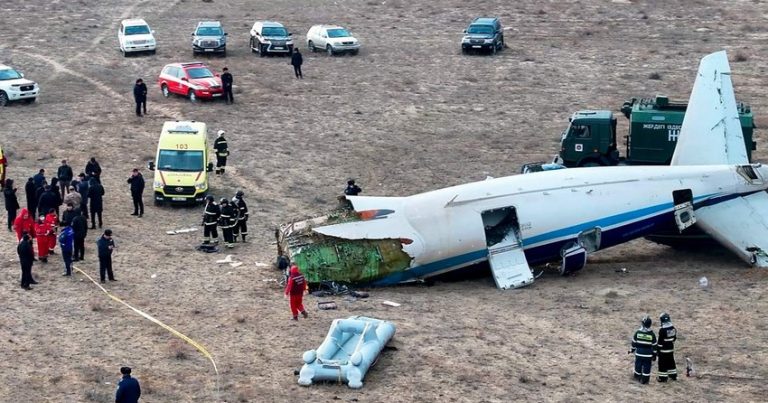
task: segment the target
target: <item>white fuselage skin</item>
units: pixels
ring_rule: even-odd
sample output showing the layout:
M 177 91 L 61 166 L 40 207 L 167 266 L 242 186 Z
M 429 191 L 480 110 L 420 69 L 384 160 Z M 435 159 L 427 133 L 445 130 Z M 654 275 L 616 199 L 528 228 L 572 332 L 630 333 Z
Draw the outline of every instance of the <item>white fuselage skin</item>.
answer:
M 404 215 L 413 230 L 401 235 L 414 241 L 403 249 L 413 257 L 412 268 L 443 261 L 452 264 L 450 258 L 475 253 L 487 249 L 481 212 L 506 207 L 514 207 L 518 218 L 525 251 L 574 238 L 581 232 L 598 226 L 603 232 L 624 227 L 629 231 L 621 233 L 621 243 L 647 234 L 652 228 L 631 228 L 631 224 L 665 214 L 669 216 L 673 209 L 673 190 L 689 189 L 693 192 L 694 203 L 767 189 L 764 178 L 768 178 L 768 168 L 755 164 L 755 170 L 761 177 L 752 183 L 735 171 L 737 166 L 630 166 L 566 169 L 493 179 L 456 186 L 411 196 L 403 199 Z M 439 265 L 439 269 L 421 275 L 433 275 L 488 259 L 477 256 L 472 260 L 457 262 L 453 265 Z M 559 259 L 558 255 L 540 256 L 536 260 Z

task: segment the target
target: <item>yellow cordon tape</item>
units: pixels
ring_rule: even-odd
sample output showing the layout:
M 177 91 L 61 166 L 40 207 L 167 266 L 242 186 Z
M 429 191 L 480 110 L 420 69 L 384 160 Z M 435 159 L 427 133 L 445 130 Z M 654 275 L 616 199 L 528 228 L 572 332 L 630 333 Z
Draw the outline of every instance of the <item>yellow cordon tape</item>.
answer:
M 165 329 L 194 347 L 206 357 L 212 364 L 217 377 L 216 382 L 217 392 L 218 394 L 218 382 L 219 374 L 216 363 L 211 354 L 199 343 L 162 322 L 148 314 L 136 308 L 112 294 L 88 274 L 73 265 L 74 270 L 83 275 L 99 288 L 112 299 L 126 306 L 141 316 L 147 319 Z

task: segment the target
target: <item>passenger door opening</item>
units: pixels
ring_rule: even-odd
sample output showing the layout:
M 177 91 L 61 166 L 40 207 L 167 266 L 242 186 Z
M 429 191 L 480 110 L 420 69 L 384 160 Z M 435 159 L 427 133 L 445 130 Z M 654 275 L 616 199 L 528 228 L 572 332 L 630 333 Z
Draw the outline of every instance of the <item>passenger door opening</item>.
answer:
M 510 206 L 486 211 L 481 213 L 488 250 L 488 260 L 493 276 L 498 288 L 504 289 L 521 287 L 532 283 L 534 279 L 530 268 L 525 257 L 516 209 Z

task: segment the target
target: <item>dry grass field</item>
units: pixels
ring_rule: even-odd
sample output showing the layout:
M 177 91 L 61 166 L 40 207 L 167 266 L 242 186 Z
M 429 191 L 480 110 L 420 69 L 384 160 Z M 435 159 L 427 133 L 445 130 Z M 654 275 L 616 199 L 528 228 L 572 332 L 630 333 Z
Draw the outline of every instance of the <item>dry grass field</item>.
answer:
M 480 179 L 517 173 L 521 163 L 551 159 L 568 116 L 578 108 L 618 109 L 626 98 L 662 94 L 687 99 L 700 56 L 723 48 L 730 52 L 737 98 L 752 105 L 756 118 L 757 161 L 768 154 L 766 77 L 768 45 L 768 4 L 764 1 L 611 1 L 303 0 L 265 1 L 241 0 L 5 0 L 0 3 L 0 62 L 17 67 L 43 87 L 38 103 L 0 108 L 0 141 L 10 161 L 9 174 L 20 186 L 41 167 L 53 173 L 63 157 L 80 171 L 92 155 L 102 162 L 106 192 L 104 219 L 119 245 L 114 265 L 118 283 L 108 284 L 109 291 L 203 344 L 215 358 L 221 375 L 217 378 L 209 361 L 192 347 L 111 299 L 80 275 L 65 279 L 59 255 L 32 269 L 39 283 L 32 292 L 19 289 L 15 236 L 0 232 L 0 402 L 110 402 L 121 365 L 131 365 L 143 388 L 142 402 L 453 402 L 673 400 L 682 401 L 765 401 L 768 370 L 766 272 L 748 268 L 731 254 L 720 251 L 677 251 L 641 240 L 593 255 L 580 275 L 563 279 L 550 269 L 528 289 L 498 291 L 487 274 L 460 281 L 439 281 L 435 285 L 371 289 L 368 300 L 348 301 L 337 297 L 338 311 L 318 311 L 314 297 L 305 298 L 311 318 L 294 323 L 270 265 L 275 257 L 273 230 L 276 224 L 332 208 L 348 177 L 357 178 L 366 195 L 401 196 Z M 231 254 L 244 265 L 234 268 L 214 263 L 225 255 L 195 252 L 202 231 L 169 237 L 164 231 L 199 225 L 202 208 L 152 207 L 148 190 L 145 217 L 132 218 L 127 175 L 153 157 L 162 122 L 177 119 L 205 121 L 211 131 L 227 130 L 232 155 L 226 177 L 212 179 L 213 195 L 231 198 L 238 189 L 244 190 L 251 209 L 251 243 L 238 245 Z M 397 335 L 358 391 L 336 384 L 299 387 L 294 375 L 304 351 L 319 346 L 333 318 L 362 314 L 395 322 Z M 154 81 L 165 63 L 191 61 L 190 33 L 198 20 L 221 19 L 230 34 L 227 58 L 201 58 L 216 71 L 228 65 L 236 84 L 236 105 L 162 97 Z M 305 52 L 305 80 L 295 80 L 286 57 L 259 57 L 248 50 L 249 26 L 261 18 L 283 21 L 301 44 L 311 24 L 330 22 L 346 25 L 364 44 L 359 56 L 332 57 Z M 678 343 L 677 366 L 684 369 L 684 355 L 693 358 L 699 376 L 668 384 L 639 385 L 632 381 L 628 339 L 645 312 L 655 317 L 667 309 L 682 335 Z M 501 16 L 508 48 L 493 57 L 460 55 L 459 40 L 467 22 L 479 15 Z M 158 54 L 124 58 L 117 49 L 116 31 L 121 18 L 144 17 L 156 31 Z M 138 76 L 150 84 L 148 117 L 134 117 L 131 87 Z M 97 276 L 96 231 L 90 231 L 83 270 Z M 706 292 L 697 287 L 701 275 L 713 284 Z M 400 302 L 400 308 L 382 306 L 383 299 Z

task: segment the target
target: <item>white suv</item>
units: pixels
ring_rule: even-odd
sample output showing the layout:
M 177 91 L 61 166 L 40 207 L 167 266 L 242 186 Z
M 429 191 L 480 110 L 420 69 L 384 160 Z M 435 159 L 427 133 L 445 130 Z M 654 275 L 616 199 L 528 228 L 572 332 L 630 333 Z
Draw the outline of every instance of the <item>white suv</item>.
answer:
M 318 49 L 323 49 L 330 55 L 348 52 L 355 55 L 359 52 L 360 46 L 358 40 L 349 33 L 345 28 L 335 25 L 316 25 L 311 27 L 307 33 L 307 45 L 310 51 L 314 52 Z
M 6 106 L 8 102 L 13 101 L 22 100 L 28 103 L 34 102 L 39 93 L 39 86 L 34 82 L 24 78 L 23 74 L 8 66 L 0 64 L 0 107 Z
M 118 30 L 118 38 L 120 49 L 124 56 L 127 57 L 128 53 L 137 52 L 147 52 L 154 54 L 156 50 L 156 41 L 154 37 L 154 33 L 144 19 L 127 19 L 122 21 Z
M 294 45 L 292 35 L 281 23 L 270 21 L 256 21 L 250 31 L 250 47 L 252 52 L 257 52 L 263 57 L 270 53 L 279 53 L 291 55 Z

